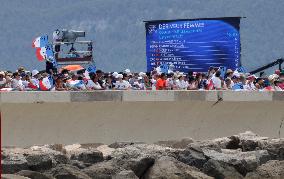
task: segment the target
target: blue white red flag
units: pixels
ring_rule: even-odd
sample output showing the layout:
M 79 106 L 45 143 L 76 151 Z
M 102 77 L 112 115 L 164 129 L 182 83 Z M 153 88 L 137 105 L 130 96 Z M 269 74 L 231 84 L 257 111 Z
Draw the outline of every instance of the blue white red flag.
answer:
M 33 41 L 32 46 L 34 48 L 38 48 L 45 47 L 48 43 L 48 36 L 47 35 L 43 35 L 43 36 L 38 37 Z
M 44 47 L 42 48 L 37 48 L 36 51 L 36 56 L 39 61 L 44 61 L 42 60 L 46 59 L 46 48 Z

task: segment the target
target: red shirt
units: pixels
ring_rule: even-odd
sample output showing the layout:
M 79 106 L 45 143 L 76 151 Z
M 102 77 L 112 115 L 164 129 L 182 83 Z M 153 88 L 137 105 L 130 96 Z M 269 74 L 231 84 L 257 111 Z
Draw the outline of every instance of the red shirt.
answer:
M 278 85 L 282 90 L 284 90 L 284 82 Z
M 165 80 L 161 78 L 160 77 L 157 81 L 156 85 L 156 89 L 158 90 L 162 90 L 166 88 L 166 80 Z

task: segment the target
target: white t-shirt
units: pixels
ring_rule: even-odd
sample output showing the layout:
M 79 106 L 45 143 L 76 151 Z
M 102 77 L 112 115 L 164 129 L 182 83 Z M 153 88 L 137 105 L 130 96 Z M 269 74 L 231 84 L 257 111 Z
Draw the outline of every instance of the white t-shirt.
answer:
M 155 79 L 151 79 L 152 86 L 152 90 L 156 90 L 156 85 L 157 81 Z
M 218 77 L 213 76 L 212 79 L 214 86 L 216 89 L 221 89 L 222 87 L 220 78 Z
M 115 89 L 122 90 L 123 90 L 127 89 L 131 87 L 130 83 L 127 81 L 123 80 L 122 82 L 118 81 L 116 81 L 115 85 Z
M 183 80 L 176 80 L 177 88 L 182 90 L 183 89 L 187 89 L 189 87 L 189 83 L 187 81 Z
M 24 85 L 22 84 L 22 80 L 13 79 L 12 82 L 12 88 L 17 88 L 15 89 L 23 90 L 24 89 Z
M 256 88 L 253 82 L 248 82 L 247 84 L 243 86 L 244 88 L 244 90 L 253 91 L 251 90 L 256 90 Z
M 0 87 L 4 87 L 6 83 L 6 79 L 4 77 L 0 82 Z
M 166 81 L 167 88 L 171 88 L 169 89 L 174 88 L 174 80 L 172 78 L 168 78 Z
M 88 88 L 89 88 L 93 89 L 98 90 L 102 89 L 101 85 L 97 82 L 95 84 L 92 80 L 88 80 L 88 82 L 86 86 Z

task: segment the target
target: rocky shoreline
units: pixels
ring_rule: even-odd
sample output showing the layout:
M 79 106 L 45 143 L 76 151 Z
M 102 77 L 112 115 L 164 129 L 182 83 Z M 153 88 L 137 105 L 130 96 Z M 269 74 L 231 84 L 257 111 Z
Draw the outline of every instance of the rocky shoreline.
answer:
M 39 146 L 34 146 L 27 148 L 2 148 L 1 153 L 2 173 L 1 178 L 6 179 L 92 179 L 178 179 L 203 178 L 201 179 L 218 178 L 250 178 L 254 179 L 263 178 L 284 178 L 284 138 L 278 139 L 271 139 L 267 137 L 262 137 L 248 131 L 237 135 L 210 140 L 202 141 L 197 141 L 187 138 L 181 140 L 161 141 L 151 144 L 147 144 L 139 142 L 117 142 L 109 145 L 99 144 L 82 144 L 64 145 L 58 144 Z

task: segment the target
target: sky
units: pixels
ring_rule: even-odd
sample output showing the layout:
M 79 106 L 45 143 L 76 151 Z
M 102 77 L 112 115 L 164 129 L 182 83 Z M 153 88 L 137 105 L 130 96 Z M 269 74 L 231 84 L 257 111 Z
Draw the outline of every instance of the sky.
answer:
M 144 20 L 208 18 L 240 16 L 245 18 L 241 20 L 241 60 L 244 67 L 249 71 L 283 57 L 284 37 L 284 20 L 283 16 L 284 0 L 170 0 L 68 0 L 63 0 L 57 1 L 47 0 L 43 1 L 33 0 L 2 0 L 0 8 L 0 70 L 16 70 L 18 66 L 23 66 L 30 70 L 35 69 L 44 69 L 45 64 L 36 60 L 35 51 L 31 46 L 32 41 L 34 38 L 43 34 L 48 34 L 51 38 L 52 32 L 56 29 L 65 29 L 84 30 L 87 34 L 87 39 L 94 40 L 94 59 L 97 67 L 105 71 L 120 71 L 128 67 L 133 71 L 146 71 L 145 34 Z

